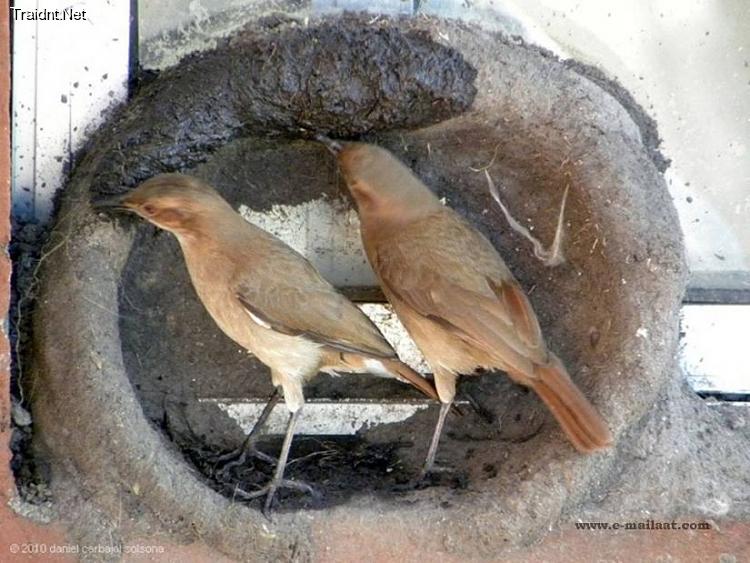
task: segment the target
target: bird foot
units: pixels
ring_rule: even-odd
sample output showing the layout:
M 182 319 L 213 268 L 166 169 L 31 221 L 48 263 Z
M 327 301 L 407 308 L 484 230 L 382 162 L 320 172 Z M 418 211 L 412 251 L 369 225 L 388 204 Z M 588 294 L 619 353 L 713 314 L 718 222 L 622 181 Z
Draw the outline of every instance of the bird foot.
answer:
M 399 492 L 405 492 L 423 489 L 436 484 L 439 480 L 439 475 L 453 474 L 456 470 L 449 466 L 444 466 L 433 464 L 429 467 L 425 467 L 418 475 L 406 483 L 394 486 L 394 491 Z
M 420 474 L 420 478 L 425 478 L 432 474 L 442 474 L 453 473 L 456 469 L 448 465 L 433 464 L 429 467 L 424 467 Z
M 234 468 L 245 464 L 249 458 L 256 458 L 273 466 L 277 465 L 277 459 L 260 451 L 253 445 L 246 447 L 244 446 L 218 457 L 216 461 L 219 464 L 223 464 L 220 471 L 221 475 L 225 475 Z
M 287 479 L 274 479 L 265 486 L 256 491 L 248 492 L 238 488 L 234 490 L 235 495 L 245 500 L 251 500 L 265 496 L 266 498 L 263 509 L 263 514 L 270 519 L 271 510 L 276 492 L 280 489 L 290 489 L 310 495 L 316 500 L 322 498 L 322 495 L 314 488 L 305 482 Z
M 423 468 L 417 478 L 417 481 L 426 484 L 431 484 L 435 479 L 433 478 L 445 475 L 455 473 L 455 468 L 445 465 L 432 464 L 428 467 Z

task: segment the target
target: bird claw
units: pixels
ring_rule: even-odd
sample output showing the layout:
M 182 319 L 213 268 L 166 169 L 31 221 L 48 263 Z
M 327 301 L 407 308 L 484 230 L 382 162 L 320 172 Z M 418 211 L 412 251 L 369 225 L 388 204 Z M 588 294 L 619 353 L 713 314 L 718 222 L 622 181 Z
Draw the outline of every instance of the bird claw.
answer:
M 437 483 L 436 477 L 440 474 L 451 474 L 455 472 L 455 468 L 448 466 L 444 466 L 433 464 L 428 468 L 424 468 L 418 475 L 406 483 L 397 485 L 392 489 L 397 492 L 407 492 L 426 488 Z
M 442 474 L 451 473 L 455 472 L 455 468 L 448 465 L 433 464 L 429 467 L 423 469 L 421 473 L 421 477 L 424 478 L 434 473 L 438 473 Z
M 258 459 L 273 466 L 277 464 L 278 460 L 272 456 L 264 453 L 259 450 L 254 446 L 249 447 L 242 447 L 223 455 L 219 456 L 216 460 L 219 464 L 224 463 L 219 472 L 223 475 L 227 475 L 233 468 L 244 465 L 250 456 Z
M 424 467 L 417 478 L 418 482 L 426 484 L 433 482 L 435 477 L 442 475 L 451 474 L 455 472 L 455 468 L 445 465 L 432 464 L 430 467 Z
M 398 484 L 393 486 L 392 490 L 397 493 L 406 493 L 425 488 L 429 485 L 419 478 L 414 478 L 404 483 Z
M 274 498 L 278 489 L 291 489 L 311 496 L 316 500 L 322 498 L 321 493 L 305 482 L 288 479 L 281 479 L 277 481 L 273 480 L 260 489 L 249 493 L 239 488 L 235 489 L 235 496 L 239 497 L 245 500 L 253 500 L 265 496 L 266 498 L 263 509 L 263 514 L 269 519 Z

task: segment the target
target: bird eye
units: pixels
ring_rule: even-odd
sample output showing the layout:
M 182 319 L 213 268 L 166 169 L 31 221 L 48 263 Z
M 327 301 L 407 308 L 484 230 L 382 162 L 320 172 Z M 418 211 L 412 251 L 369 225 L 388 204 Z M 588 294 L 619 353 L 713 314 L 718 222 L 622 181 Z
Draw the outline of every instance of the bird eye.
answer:
M 156 210 L 155 206 L 151 204 L 144 204 L 141 209 L 145 214 L 150 215 L 155 214 Z

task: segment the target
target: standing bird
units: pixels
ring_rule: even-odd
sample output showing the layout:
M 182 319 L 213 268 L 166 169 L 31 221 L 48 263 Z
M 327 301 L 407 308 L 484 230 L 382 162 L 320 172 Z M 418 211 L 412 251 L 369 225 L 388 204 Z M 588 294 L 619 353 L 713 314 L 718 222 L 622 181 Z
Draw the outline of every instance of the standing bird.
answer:
M 437 391 L 443 404 L 422 473 L 422 478 L 431 470 L 446 414 L 455 394 L 458 374 L 470 374 L 478 368 L 499 369 L 506 372 L 513 381 L 533 389 L 548 407 L 574 446 L 581 452 L 588 453 L 610 445 L 612 438 L 606 423 L 569 377 L 561 361 L 547 347 L 529 300 L 491 243 L 462 217 L 446 206 L 404 165 L 385 149 L 362 143 L 329 143 L 357 205 L 361 223 L 361 235 L 366 253 L 387 298 L 433 370 Z
M 372 373 L 409 383 L 431 398 L 438 399 L 434 386 L 402 362 L 372 322 L 362 312 L 325 280 L 307 260 L 276 237 L 246 221 L 211 187 L 196 178 L 178 174 L 163 174 L 147 180 L 126 194 L 95 203 L 95 207 L 131 211 L 157 226 L 174 234 L 180 244 L 193 285 L 202 303 L 221 330 L 270 368 L 273 385 L 282 388 L 285 402 L 291 413 L 286 434 L 273 478 L 265 488 L 244 496 L 251 498 L 266 495 L 264 513 L 270 509 L 276 489 L 284 487 L 311 493 L 313 489 L 304 483 L 282 478 L 296 424 L 304 402 L 303 384 L 320 372 Z M 273 395 L 259 422 L 264 422 L 276 400 Z M 249 446 L 257 432 L 257 425 L 244 445 Z

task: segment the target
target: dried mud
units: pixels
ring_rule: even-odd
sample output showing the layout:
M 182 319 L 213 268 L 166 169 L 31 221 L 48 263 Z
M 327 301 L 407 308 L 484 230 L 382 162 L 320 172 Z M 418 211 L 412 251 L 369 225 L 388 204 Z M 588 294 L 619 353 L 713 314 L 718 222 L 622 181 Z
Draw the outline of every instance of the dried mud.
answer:
M 538 49 L 461 24 L 430 19 L 370 21 L 351 16 L 301 25 L 286 21 L 266 21 L 244 30 L 216 50 L 189 58 L 151 81 L 95 135 L 64 196 L 55 236 L 65 248 L 47 261 L 35 321 L 34 413 L 38 433 L 59 482 L 83 481 L 87 490 L 71 512 L 94 505 L 105 515 L 125 503 L 138 524 L 117 534 L 164 529 L 186 539 L 197 537 L 235 558 L 286 559 L 312 556 L 317 531 L 344 521 L 371 528 L 396 511 L 415 548 L 430 552 L 432 538 L 443 537 L 453 555 L 467 558 L 492 557 L 537 539 L 562 516 L 574 514 L 615 484 L 623 466 L 634 462 L 648 414 L 689 400 L 675 392 L 678 315 L 686 274 L 680 229 L 663 177 L 652 123 L 635 104 L 626 108 L 587 73 Z M 176 244 L 170 237 L 129 219 L 115 221 L 92 214 L 87 202 L 92 195 L 119 192 L 151 174 L 176 169 L 205 177 L 234 204 L 244 203 L 256 210 L 336 196 L 343 190 L 329 154 L 305 137 L 309 130 L 378 142 L 400 156 L 425 182 L 489 236 L 529 294 L 549 342 L 608 421 L 619 441 L 613 451 L 588 458 L 575 453 L 536 398 L 497 373 L 465 380 L 460 391 L 475 396 L 485 416 L 473 411 L 450 420 L 439 456 L 457 472 L 421 491 L 393 491 L 419 466 L 436 413 L 432 408 L 403 423 L 377 427 L 352 439 L 301 438 L 292 456 L 307 458 L 291 467 L 291 475 L 320 484 L 328 500 L 305 511 L 305 499 L 284 498 L 271 535 L 261 513 L 232 500 L 232 482 L 253 486 L 267 475 L 268 468 L 250 464 L 228 479 L 216 478 L 215 454 L 239 444 L 241 433 L 215 408 L 195 401 L 199 396 L 266 397 L 271 387 L 265 368 L 243 354 L 217 330 L 193 294 Z M 484 169 L 491 174 L 515 217 L 532 224 L 542 241 L 551 241 L 562 191 L 570 185 L 565 266 L 545 269 L 498 213 L 487 192 Z M 321 378 L 307 389 L 308 396 L 394 396 L 411 392 L 394 383 L 365 377 Z M 686 507 L 668 502 L 659 509 L 666 514 Z

